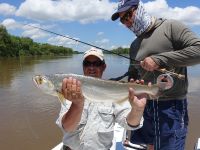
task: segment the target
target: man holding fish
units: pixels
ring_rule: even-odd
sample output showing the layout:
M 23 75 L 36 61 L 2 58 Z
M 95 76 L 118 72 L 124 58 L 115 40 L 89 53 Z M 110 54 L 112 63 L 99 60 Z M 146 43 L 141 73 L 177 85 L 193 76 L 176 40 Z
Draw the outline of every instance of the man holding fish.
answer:
M 56 122 L 62 130 L 64 134 L 63 141 L 64 145 L 65 145 L 63 149 L 84 150 L 95 150 L 93 149 L 102 150 L 107 150 L 111 148 L 112 144 L 114 126 L 115 122 L 120 124 L 120 125 L 128 130 L 135 130 L 142 127 L 143 121 L 143 113 L 146 103 L 146 99 L 144 94 L 140 94 L 137 98 L 135 95 L 134 90 L 130 87 L 128 97 L 130 104 L 126 106 L 111 102 L 97 102 L 99 103 L 89 101 L 83 96 L 81 86 L 82 83 L 78 80 L 72 77 L 68 77 L 63 80 L 62 87 L 62 93 L 66 99 L 72 102 L 65 106 L 63 104 L 62 106 L 59 117 Z M 85 76 L 89 76 L 97 78 L 101 78 L 103 73 L 106 68 L 104 57 L 102 51 L 94 48 L 92 48 L 84 53 L 83 62 L 83 71 Z

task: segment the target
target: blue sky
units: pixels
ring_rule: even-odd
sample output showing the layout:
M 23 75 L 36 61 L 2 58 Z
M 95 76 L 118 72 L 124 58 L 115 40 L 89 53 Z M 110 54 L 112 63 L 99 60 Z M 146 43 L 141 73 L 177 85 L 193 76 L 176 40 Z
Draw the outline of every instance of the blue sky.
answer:
M 28 37 L 32 38 L 35 42 L 48 43 L 55 45 L 62 45 L 67 47 L 71 47 L 75 50 L 82 51 L 86 51 L 89 47 L 85 45 L 76 43 L 72 41 L 35 29 L 22 25 L 22 23 L 27 23 L 58 33 L 68 36 L 108 49 L 108 50 L 119 47 L 128 47 L 136 36 L 131 32 L 118 21 L 113 22 L 109 18 L 116 9 L 118 1 L 110 0 L 0 0 L 0 23 L 7 27 L 9 33 L 14 35 Z M 200 0 L 143 0 L 146 10 L 153 16 L 176 19 L 184 23 L 188 26 L 200 37 Z

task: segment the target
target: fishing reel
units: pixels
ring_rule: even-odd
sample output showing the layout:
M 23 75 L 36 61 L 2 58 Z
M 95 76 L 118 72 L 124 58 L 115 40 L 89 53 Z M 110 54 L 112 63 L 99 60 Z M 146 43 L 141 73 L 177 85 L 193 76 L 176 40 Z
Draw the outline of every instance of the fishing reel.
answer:
M 162 74 L 158 76 L 157 79 L 157 85 L 163 90 L 167 90 L 171 88 L 172 88 L 172 87 L 174 83 L 174 81 L 170 74 Z

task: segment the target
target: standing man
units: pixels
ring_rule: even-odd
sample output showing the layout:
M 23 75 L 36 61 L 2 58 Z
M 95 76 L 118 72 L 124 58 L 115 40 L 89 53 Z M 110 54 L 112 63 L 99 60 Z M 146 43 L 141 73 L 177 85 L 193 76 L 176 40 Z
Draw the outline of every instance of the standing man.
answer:
M 147 82 L 156 83 L 157 77 L 161 74 L 157 69 L 165 68 L 168 70 L 172 70 L 176 73 L 185 75 L 185 79 L 181 79 L 174 77 L 174 83 L 172 88 L 163 92 L 162 96 L 157 99 L 157 101 L 148 101 L 144 113 L 144 124 L 142 128 L 136 131 L 133 131 L 131 135 L 131 143 L 143 143 L 151 145 L 151 147 L 157 150 L 184 150 L 185 143 L 188 124 L 187 95 L 188 86 L 187 71 L 186 66 L 189 66 L 200 63 L 200 39 L 189 29 L 184 25 L 178 21 L 159 18 L 154 17 L 148 14 L 145 10 L 143 4 L 140 0 L 120 0 L 117 12 L 114 13 L 111 18 L 114 21 L 119 18 L 120 22 L 133 32 L 137 37 L 132 43 L 130 47 L 130 57 L 134 60 L 140 61 L 140 66 L 129 65 L 129 78 L 139 79 L 143 79 Z
M 109 102 L 103 103 L 97 103 L 91 102 L 84 98 L 81 91 L 81 85 L 80 81 L 70 77 L 63 80 L 62 87 L 62 92 L 65 98 L 72 102 L 68 106 L 62 106 L 59 117 L 56 122 L 57 124 L 62 130 L 64 134 L 63 140 L 64 146 L 64 150 L 72 149 L 73 150 L 109 150 L 112 145 L 114 125 L 116 122 L 126 129 L 134 130 L 142 127 L 143 121 L 142 117 L 146 102 L 146 98 L 144 98 L 141 94 L 139 98 L 134 95 L 133 89 L 129 89 L 129 100 L 131 107 L 129 106 L 125 107 L 114 103 Z M 106 67 L 104 57 L 102 51 L 97 49 L 92 48 L 84 53 L 83 60 L 83 69 L 84 75 L 98 78 L 102 78 L 103 73 Z

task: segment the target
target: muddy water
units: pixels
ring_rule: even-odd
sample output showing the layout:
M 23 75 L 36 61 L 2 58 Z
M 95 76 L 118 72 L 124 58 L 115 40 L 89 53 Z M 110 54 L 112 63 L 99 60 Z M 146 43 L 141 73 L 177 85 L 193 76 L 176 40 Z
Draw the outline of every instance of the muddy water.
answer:
M 73 73 L 82 74 L 81 64 L 82 60 L 82 55 L 73 55 L 75 56 L 63 57 L 34 57 L 0 59 L 0 134 L 0 149 L 33 150 L 48 150 L 52 148 L 62 140 L 62 134 L 59 128 L 54 124 L 60 109 L 59 101 L 55 98 L 44 94 L 34 87 L 32 80 L 33 75 L 40 74 L 69 73 Z M 200 66 L 199 66 L 189 68 L 190 85 L 189 104 L 190 123 L 186 149 L 188 150 L 192 150 L 197 139 L 200 135 L 199 126 L 200 128 L 200 80 L 199 82 L 200 74 Z M 106 56 L 107 65 L 107 69 L 104 75 L 104 78 L 117 77 L 126 71 L 128 67 L 128 61 L 116 56 L 111 56 Z

